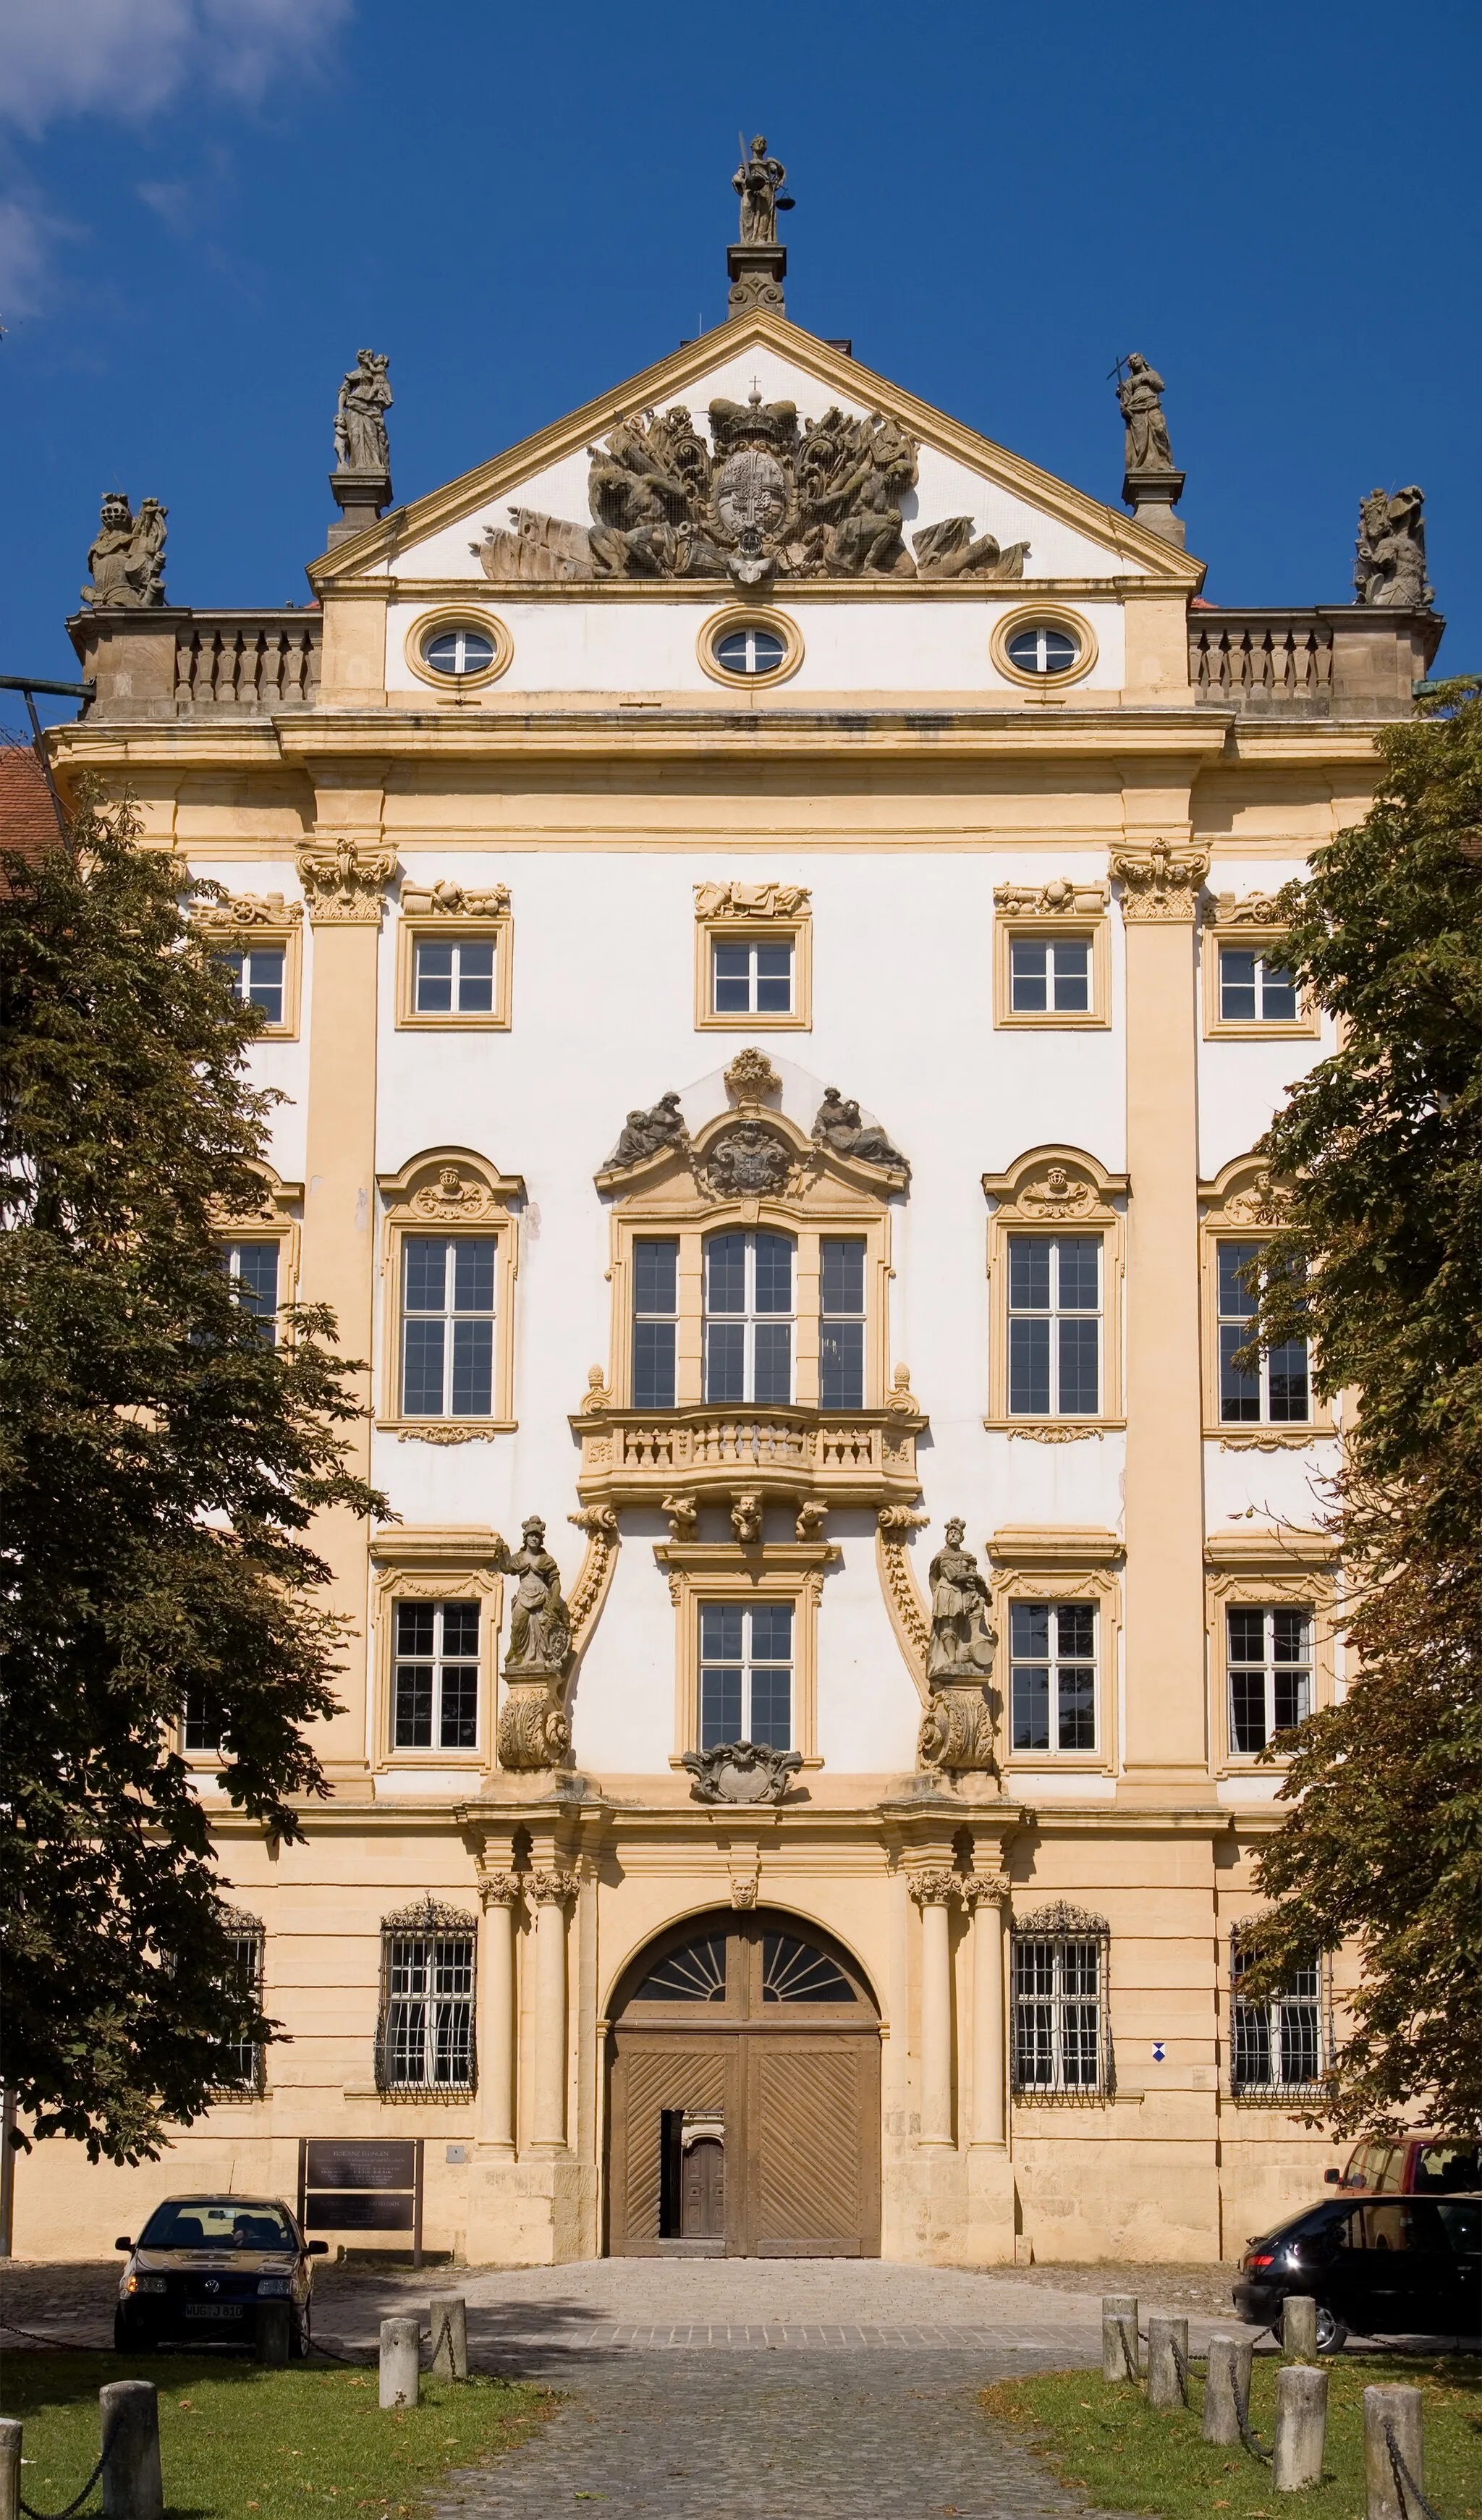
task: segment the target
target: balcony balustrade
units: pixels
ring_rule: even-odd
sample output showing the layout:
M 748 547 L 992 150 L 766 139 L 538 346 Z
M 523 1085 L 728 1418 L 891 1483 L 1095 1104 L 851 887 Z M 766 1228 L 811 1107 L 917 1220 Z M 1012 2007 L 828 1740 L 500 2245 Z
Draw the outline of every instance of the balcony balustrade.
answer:
M 583 1501 L 621 1504 L 657 1503 L 677 1485 L 702 1501 L 725 1502 L 743 1489 L 786 1500 L 814 1495 L 836 1505 L 870 1507 L 916 1497 L 920 1490 L 915 1444 L 924 1418 L 890 1410 L 839 1413 L 804 1408 L 725 1408 L 703 1405 L 667 1412 L 606 1410 L 571 1418 L 583 1446 L 578 1485 Z

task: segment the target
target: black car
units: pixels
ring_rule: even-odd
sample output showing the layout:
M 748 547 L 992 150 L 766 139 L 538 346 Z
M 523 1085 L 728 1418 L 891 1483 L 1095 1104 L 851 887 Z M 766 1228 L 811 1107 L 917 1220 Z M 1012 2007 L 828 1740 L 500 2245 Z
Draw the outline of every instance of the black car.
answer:
M 290 2352 L 302 2356 L 309 2352 L 312 2257 L 327 2254 L 326 2242 L 306 2241 L 293 2216 L 282 2201 L 200 2194 L 167 2199 L 157 2208 L 137 2240 L 120 2237 L 114 2247 L 129 2253 L 114 2319 L 114 2347 L 119 2352 L 149 2351 L 164 2342 L 258 2344 L 260 2315 L 267 2305 L 289 2304 Z
M 1248 2246 L 1234 2292 L 1235 2305 L 1245 2321 L 1275 2325 L 1287 2294 L 1312 2295 L 1318 2302 L 1319 2347 L 1336 2352 L 1351 2330 L 1363 2335 L 1415 2334 L 1474 2338 L 1482 2334 L 1482 2193 L 1430 2197 L 1411 2196 L 1324 2201 Z

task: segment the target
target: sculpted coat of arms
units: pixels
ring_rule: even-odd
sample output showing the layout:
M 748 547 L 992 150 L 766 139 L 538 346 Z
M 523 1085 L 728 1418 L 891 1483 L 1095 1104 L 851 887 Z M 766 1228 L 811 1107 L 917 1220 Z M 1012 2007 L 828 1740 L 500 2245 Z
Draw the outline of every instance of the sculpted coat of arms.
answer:
M 990 533 L 974 537 L 971 517 L 954 517 L 912 532 L 908 550 L 903 503 L 918 481 L 919 445 L 888 416 L 852 417 L 836 406 L 801 424 L 792 401 L 766 402 L 755 384 L 746 404 L 719 398 L 708 405 L 709 445 L 683 405 L 622 417 L 602 445 L 589 448 L 588 523 L 514 506 L 508 527 L 489 526 L 471 548 L 491 579 L 708 578 L 751 588 L 773 577 L 1021 577 L 1028 544 L 1002 547 Z

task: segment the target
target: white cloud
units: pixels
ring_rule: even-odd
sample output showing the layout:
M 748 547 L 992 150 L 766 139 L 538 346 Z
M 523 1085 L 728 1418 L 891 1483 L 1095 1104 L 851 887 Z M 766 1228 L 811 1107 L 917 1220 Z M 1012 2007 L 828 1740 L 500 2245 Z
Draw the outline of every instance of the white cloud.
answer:
M 0 43 L 0 113 L 33 138 L 58 119 L 80 115 L 141 117 L 175 99 L 186 86 L 206 88 L 247 103 L 258 99 L 274 79 L 312 64 L 352 7 L 352 0 L 7 0 Z
M 7 320 L 43 312 L 47 293 L 46 285 L 52 250 L 62 240 L 76 233 L 68 224 L 12 199 L 0 199 L 0 308 Z

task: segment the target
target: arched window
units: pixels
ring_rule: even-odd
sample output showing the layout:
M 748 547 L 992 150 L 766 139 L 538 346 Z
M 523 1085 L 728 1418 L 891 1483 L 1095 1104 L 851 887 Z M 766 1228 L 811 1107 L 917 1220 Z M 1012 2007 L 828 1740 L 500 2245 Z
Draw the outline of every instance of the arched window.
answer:
M 708 1403 L 785 1405 L 791 1401 L 793 1388 L 793 1325 L 795 1305 L 795 1245 L 790 1237 L 757 1229 L 712 1235 L 705 1243 L 704 1319 L 704 1397 Z

